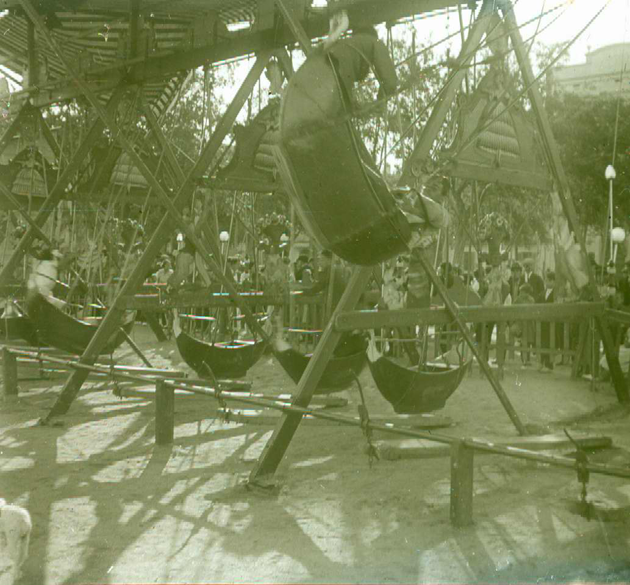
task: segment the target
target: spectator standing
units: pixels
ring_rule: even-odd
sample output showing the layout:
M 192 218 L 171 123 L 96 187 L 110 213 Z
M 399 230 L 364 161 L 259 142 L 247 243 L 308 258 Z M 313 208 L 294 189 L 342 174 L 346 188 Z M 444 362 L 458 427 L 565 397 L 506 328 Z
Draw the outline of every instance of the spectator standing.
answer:
M 520 289 L 525 283 L 523 275 L 523 270 L 522 266 L 518 262 L 514 262 L 509 269 L 511 274 L 508 280 L 508 284 L 510 289 L 510 294 L 514 304 L 520 293 Z
M 528 258 L 523 261 L 523 277 L 524 283 L 528 284 L 532 287 L 533 295 L 536 303 L 541 303 L 545 301 L 545 284 L 541 276 L 535 273 L 533 269 L 534 262 L 532 258 Z
M 555 272 L 549 271 L 545 274 L 544 289 L 542 300 L 543 303 L 555 303 Z M 541 349 L 548 350 L 551 348 L 551 331 L 550 322 L 544 320 L 541 324 Z M 541 364 L 540 369 L 544 372 L 551 372 L 553 369 L 553 359 L 549 352 L 543 352 L 541 355 Z
M 521 359 L 524 366 L 530 366 L 530 353 L 529 348 L 534 346 L 535 338 L 535 323 L 532 321 L 515 322 L 513 331 L 516 337 L 520 337 L 521 353 Z M 531 285 L 527 284 L 522 284 L 517 295 L 513 304 L 534 304 L 535 302 Z

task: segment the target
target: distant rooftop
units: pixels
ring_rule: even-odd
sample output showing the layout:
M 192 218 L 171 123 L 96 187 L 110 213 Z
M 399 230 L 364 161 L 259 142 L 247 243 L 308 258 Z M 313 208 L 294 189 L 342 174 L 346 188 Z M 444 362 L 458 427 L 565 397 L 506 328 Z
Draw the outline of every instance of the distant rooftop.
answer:
M 617 43 L 595 49 L 587 53 L 586 62 L 553 68 L 552 77 L 554 88 L 561 93 L 570 93 L 593 96 L 617 93 L 621 90 L 622 94 L 630 97 L 630 43 Z

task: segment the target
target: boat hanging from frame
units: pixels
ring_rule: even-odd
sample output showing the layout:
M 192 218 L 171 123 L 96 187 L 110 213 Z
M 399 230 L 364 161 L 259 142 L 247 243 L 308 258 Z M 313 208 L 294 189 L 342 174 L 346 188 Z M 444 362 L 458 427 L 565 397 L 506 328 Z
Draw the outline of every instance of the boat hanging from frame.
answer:
M 381 354 L 372 339 L 367 352 L 368 364 L 377 387 L 382 396 L 391 404 L 397 414 L 415 414 L 428 413 L 443 408 L 450 397 L 458 388 L 470 364 L 470 360 L 464 361 L 462 357 L 457 365 L 447 363 L 428 363 L 412 367 L 406 367 L 398 364 Z
M 47 345 L 70 353 L 82 355 L 99 327 L 71 316 L 55 306 L 37 292 L 27 301 L 27 312 L 36 330 L 39 343 Z M 102 354 L 112 354 L 124 341 L 133 328 L 135 320 L 135 313 L 132 318 L 128 320 L 113 334 L 100 352 Z

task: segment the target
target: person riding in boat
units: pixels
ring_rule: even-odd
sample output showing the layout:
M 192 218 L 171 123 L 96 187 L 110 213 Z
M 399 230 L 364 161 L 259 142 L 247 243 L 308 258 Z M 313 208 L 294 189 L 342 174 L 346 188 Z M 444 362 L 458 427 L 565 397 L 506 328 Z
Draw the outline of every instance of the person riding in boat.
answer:
M 59 266 L 60 260 L 63 256 L 60 251 L 56 249 L 52 250 L 49 249 L 42 252 L 39 256 L 39 261 L 29 277 L 27 285 L 29 296 L 38 293 L 55 306 L 61 308 L 65 303 L 54 296 L 53 291 L 58 282 Z
M 331 17 L 331 31 L 323 46 L 324 50 L 330 57 L 339 76 L 343 93 L 348 105 L 352 108 L 353 104 L 352 93 L 355 84 L 364 81 L 372 68 L 380 85 L 378 98 L 395 95 L 398 85 L 398 78 L 395 66 L 389 54 L 387 47 L 378 37 L 376 29 L 371 26 L 363 26 L 354 28 L 350 37 L 338 38 L 346 31 L 348 24 L 347 14 L 343 11 Z

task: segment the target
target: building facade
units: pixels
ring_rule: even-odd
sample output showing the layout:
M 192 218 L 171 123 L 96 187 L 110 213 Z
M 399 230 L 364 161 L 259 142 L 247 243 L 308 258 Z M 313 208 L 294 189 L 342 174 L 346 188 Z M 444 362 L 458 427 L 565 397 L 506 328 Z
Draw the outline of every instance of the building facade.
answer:
M 570 93 L 582 96 L 618 95 L 619 90 L 625 98 L 630 98 L 630 43 L 619 43 L 602 47 L 587 53 L 585 63 L 564 66 L 553 68 L 550 81 L 553 91 L 559 93 Z

